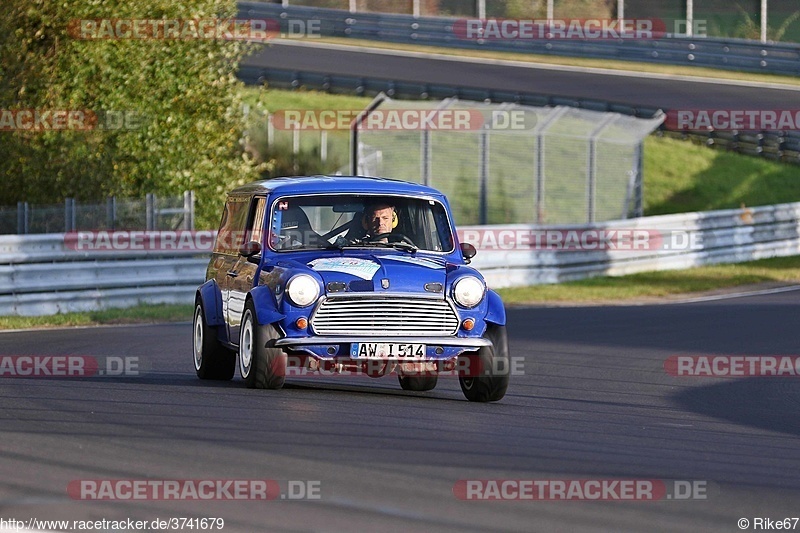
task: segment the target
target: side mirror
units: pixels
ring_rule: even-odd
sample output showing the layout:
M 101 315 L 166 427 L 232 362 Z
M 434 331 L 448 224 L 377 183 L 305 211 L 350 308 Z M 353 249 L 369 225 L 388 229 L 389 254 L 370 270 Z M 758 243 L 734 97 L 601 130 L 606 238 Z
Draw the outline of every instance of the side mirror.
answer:
M 477 250 L 472 244 L 466 243 L 461 243 L 460 245 L 461 251 L 465 261 L 470 264 L 471 259 L 477 254 Z
M 258 263 L 260 259 L 259 255 L 262 250 L 260 243 L 256 241 L 250 241 L 240 246 L 239 250 L 239 254 L 244 257 L 250 262 L 254 263 Z

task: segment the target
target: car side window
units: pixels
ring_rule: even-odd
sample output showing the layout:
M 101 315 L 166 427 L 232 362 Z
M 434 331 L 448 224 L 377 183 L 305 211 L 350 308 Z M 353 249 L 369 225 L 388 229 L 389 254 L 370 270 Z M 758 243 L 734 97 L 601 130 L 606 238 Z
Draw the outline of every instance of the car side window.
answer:
M 248 234 L 247 241 L 253 241 L 257 242 L 263 246 L 264 222 L 266 206 L 266 197 L 257 197 L 253 199 L 251 210 L 252 214 L 248 226 Z
M 217 237 L 214 248 L 214 253 L 219 253 L 231 255 L 236 255 L 240 246 L 244 241 L 245 225 L 247 221 L 249 203 L 250 197 L 229 197 L 225 205 L 225 209 Z

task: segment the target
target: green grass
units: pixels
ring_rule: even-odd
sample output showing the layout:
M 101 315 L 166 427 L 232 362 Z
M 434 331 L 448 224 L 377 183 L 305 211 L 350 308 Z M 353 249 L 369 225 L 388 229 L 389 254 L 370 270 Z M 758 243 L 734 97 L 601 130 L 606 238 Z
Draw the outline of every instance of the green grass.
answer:
M 686 141 L 649 136 L 645 144 L 644 181 L 644 203 L 646 215 L 652 215 L 731 208 L 737 208 L 743 203 L 750 206 L 800 201 L 800 166 L 783 164 L 764 159 L 713 149 Z
M 744 263 L 707 266 L 681 270 L 641 273 L 618 277 L 599 277 L 553 285 L 545 285 L 500 289 L 498 291 L 506 304 L 532 304 L 554 302 L 581 302 L 585 303 L 612 302 L 642 298 L 652 298 L 695 293 L 739 286 L 770 282 L 791 283 L 800 282 L 800 256 L 767 259 Z
M 193 305 L 140 305 L 134 307 L 122 309 L 110 309 L 98 311 L 69 313 L 46 316 L 33 317 L 17 316 L 0 316 L 0 329 L 19 329 L 49 327 L 66 327 L 114 324 L 155 323 L 161 322 L 192 321 Z

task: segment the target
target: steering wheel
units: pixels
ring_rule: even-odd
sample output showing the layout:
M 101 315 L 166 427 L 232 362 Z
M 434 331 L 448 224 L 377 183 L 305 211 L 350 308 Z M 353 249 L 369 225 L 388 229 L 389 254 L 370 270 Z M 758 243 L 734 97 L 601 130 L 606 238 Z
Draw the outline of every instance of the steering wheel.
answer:
M 410 245 L 416 247 L 416 244 L 409 238 L 403 234 L 394 232 L 387 232 L 364 238 L 364 242 L 371 242 L 373 243 L 385 238 L 387 239 L 387 242 L 391 243 L 402 242 Z

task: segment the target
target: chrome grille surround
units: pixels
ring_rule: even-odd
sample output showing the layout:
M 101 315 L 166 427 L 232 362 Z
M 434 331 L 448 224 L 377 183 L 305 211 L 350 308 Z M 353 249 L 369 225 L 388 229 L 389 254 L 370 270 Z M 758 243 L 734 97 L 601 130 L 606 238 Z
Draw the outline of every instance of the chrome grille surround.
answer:
M 442 298 L 432 298 L 428 295 L 413 295 L 406 293 L 391 296 L 387 295 L 339 296 L 322 298 L 312 314 L 310 321 L 313 332 L 318 335 L 404 336 L 439 336 L 456 335 L 459 324 L 458 315 L 450 302 Z

